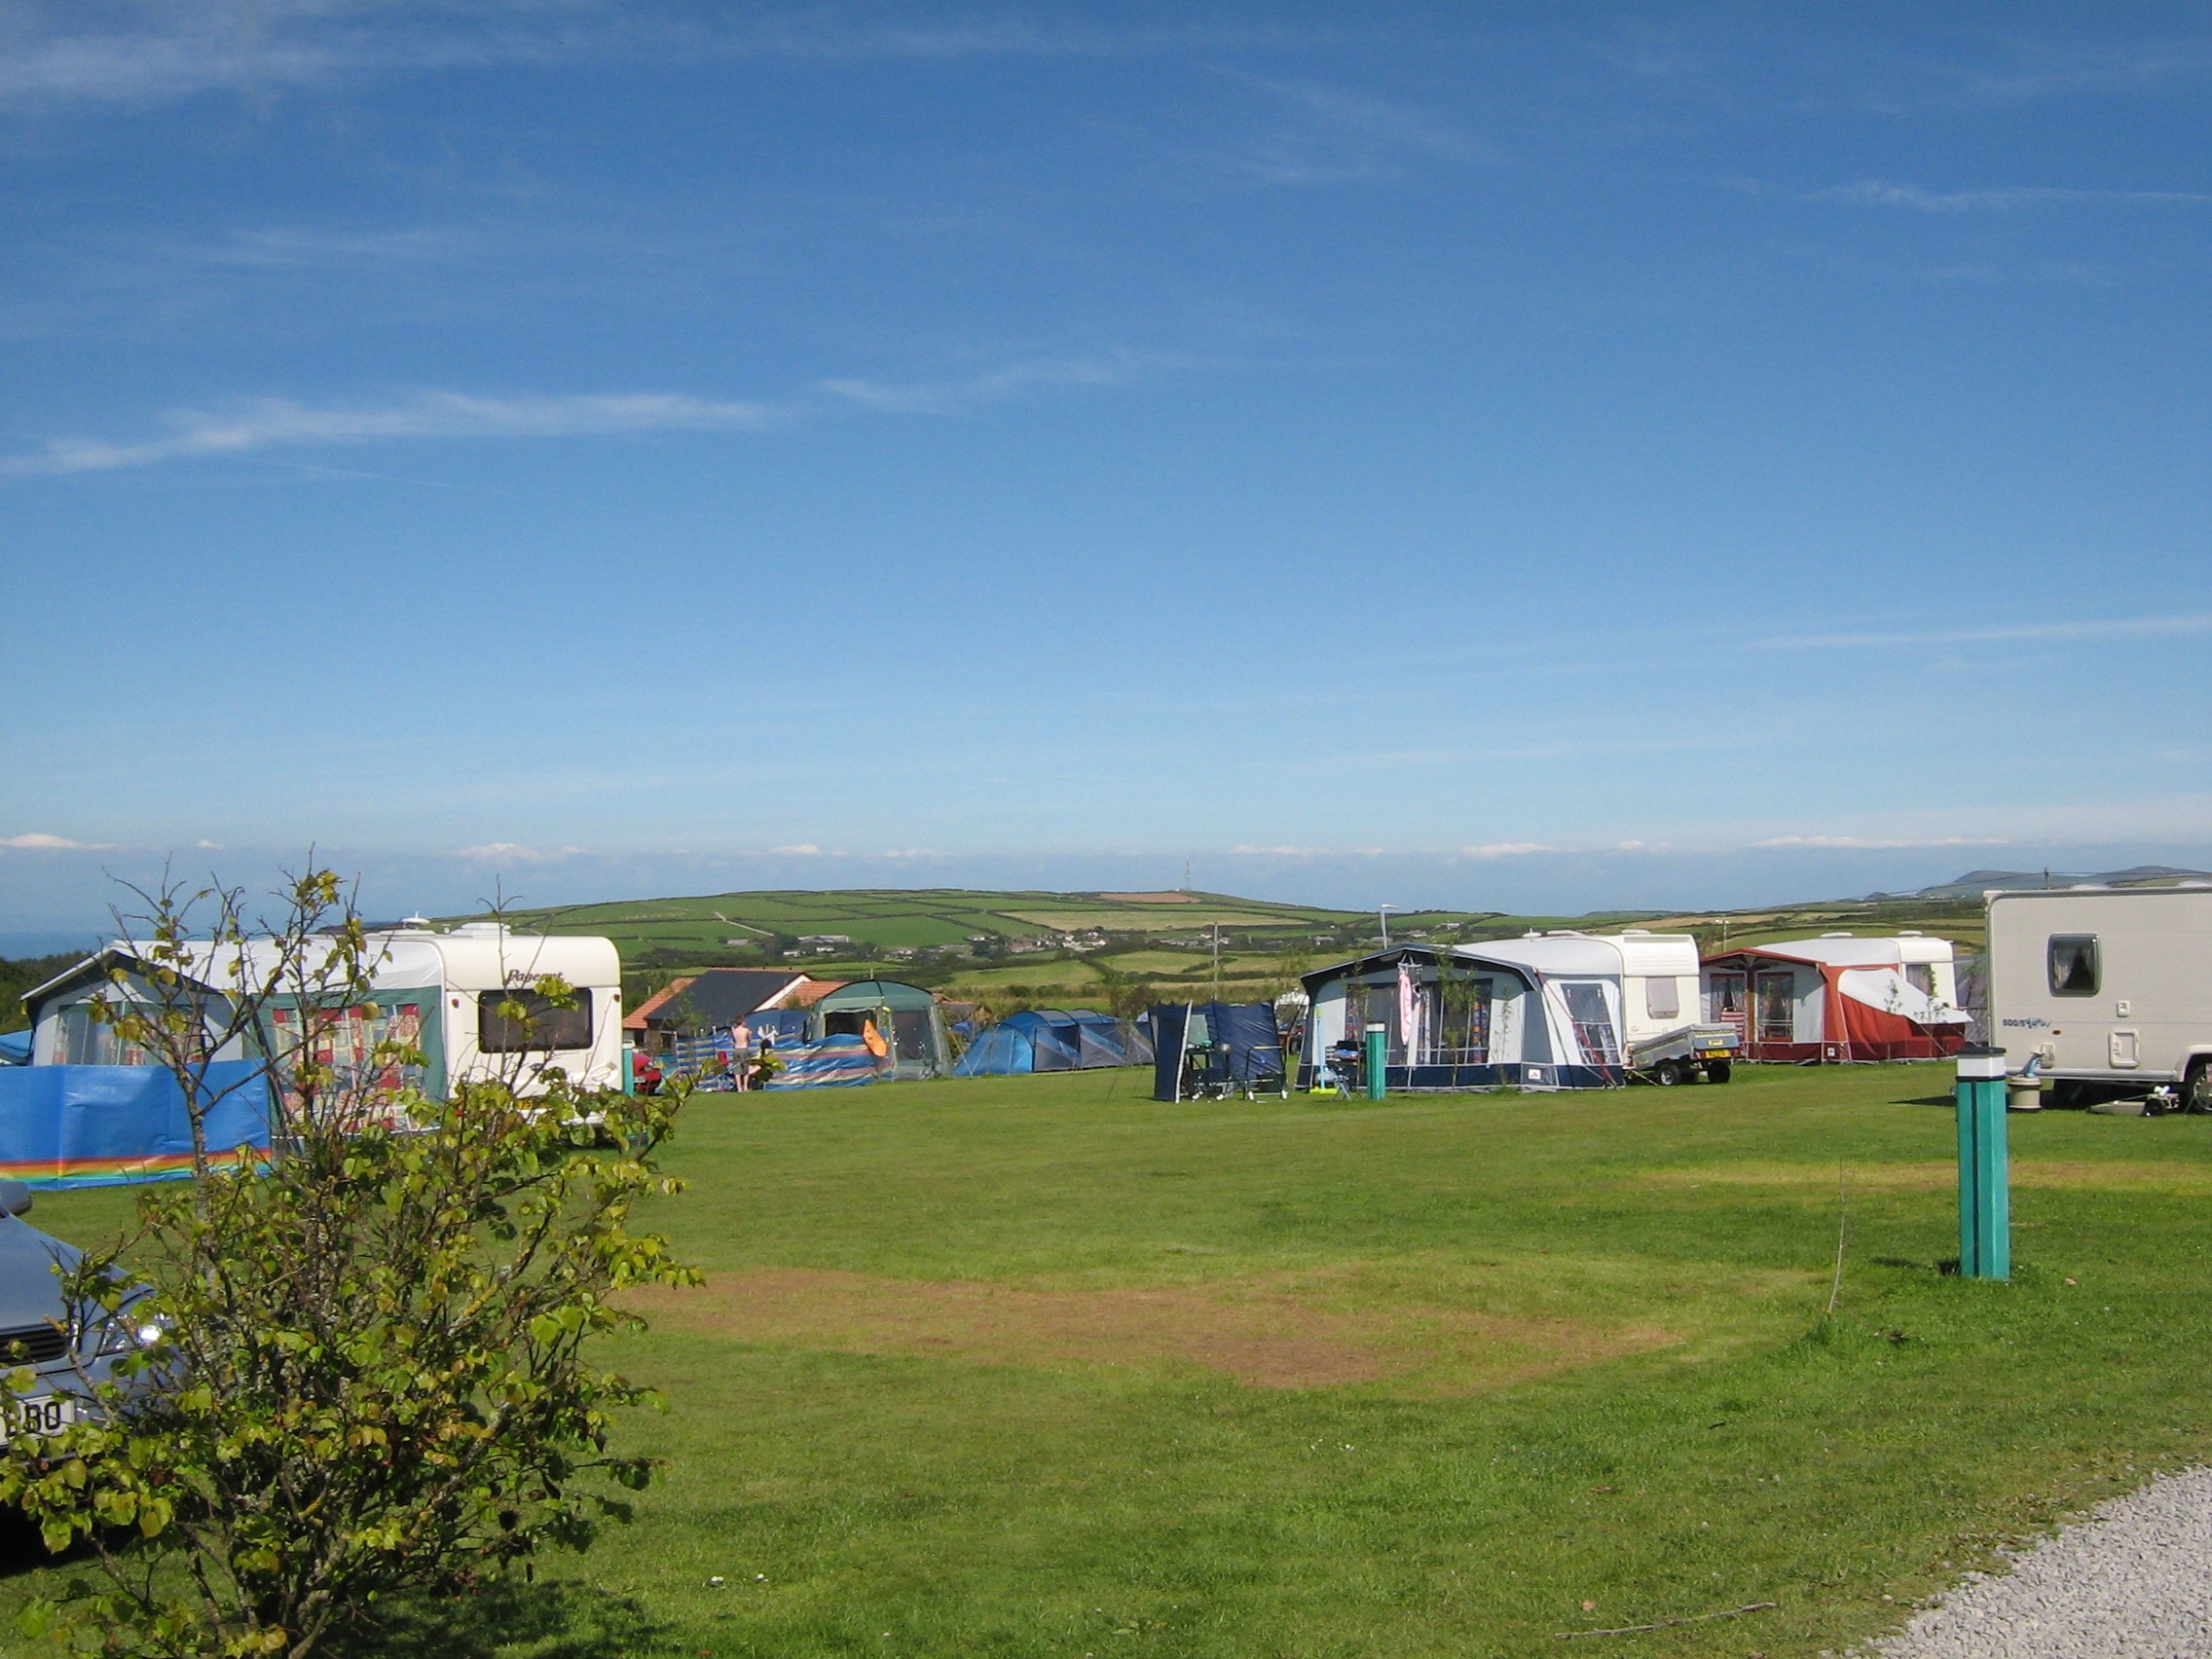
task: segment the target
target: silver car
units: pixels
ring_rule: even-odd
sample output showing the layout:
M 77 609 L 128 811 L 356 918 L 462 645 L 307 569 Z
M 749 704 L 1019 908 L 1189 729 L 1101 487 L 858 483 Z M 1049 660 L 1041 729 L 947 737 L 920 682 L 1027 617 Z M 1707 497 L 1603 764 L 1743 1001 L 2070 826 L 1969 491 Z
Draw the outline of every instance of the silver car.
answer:
M 95 1308 L 83 1317 L 65 1298 L 61 1274 L 77 1267 L 81 1252 L 21 1219 L 32 1207 L 32 1191 L 21 1181 L 0 1180 L 0 1376 L 28 1365 L 37 1381 L 18 1397 L 0 1392 L 0 1417 L 9 1435 L 55 1435 L 98 1406 L 91 1396 L 103 1383 L 120 1381 L 115 1367 L 126 1354 L 160 1341 L 160 1327 L 134 1319 L 129 1302 L 112 1316 Z M 143 1376 L 130 1380 L 133 1390 L 147 1385 Z

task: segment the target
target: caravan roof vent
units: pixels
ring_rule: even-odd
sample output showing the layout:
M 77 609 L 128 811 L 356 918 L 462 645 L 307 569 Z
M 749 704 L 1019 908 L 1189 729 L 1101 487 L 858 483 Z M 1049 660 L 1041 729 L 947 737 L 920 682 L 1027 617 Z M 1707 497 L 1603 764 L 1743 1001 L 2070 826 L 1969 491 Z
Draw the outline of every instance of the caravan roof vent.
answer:
M 1821 937 L 1825 939 L 1851 939 L 1857 937 L 1854 933 L 1847 931 L 1824 933 Z
M 1898 937 L 1902 938 L 1919 938 L 1924 937 L 1920 930 L 1899 930 Z
M 1550 930 L 1545 937 L 1566 938 L 1577 938 L 1586 937 L 1581 930 L 1567 929 Z
M 1652 937 L 1650 930 L 1640 928 L 1628 928 L 1622 930 L 1623 937 Z
M 458 936 L 477 938 L 500 938 L 508 931 L 498 922 L 474 921 L 461 924 L 451 931 Z

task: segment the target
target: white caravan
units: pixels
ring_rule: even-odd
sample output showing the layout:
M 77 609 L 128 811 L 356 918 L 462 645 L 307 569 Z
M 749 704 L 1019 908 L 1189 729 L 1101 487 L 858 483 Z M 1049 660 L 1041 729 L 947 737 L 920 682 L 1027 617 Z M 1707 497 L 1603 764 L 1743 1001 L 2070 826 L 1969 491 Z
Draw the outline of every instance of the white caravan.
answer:
M 1732 1030 L 1699 1023 L 1699 962 L 1693 938 L 1630 930 L 1613 936 L 1567 931 L 1453 947 L 1400 946 L 1305 976 L 1310 1010 L 1299 1077 L 1302 1088 L 1341 1079 L 1338 1050 L 1358 1051 L 1369 1025 L 1383 1027 L 1385 1081 L 1390 1088 L 1444 1090 L 1510 1087 L 1544 1089 L 1619 1087 L 1634 1073 L 1672 1086 L 1702 1072 L 1715 1083 L 1727 1078 L 1737 1040 Z
M 1700 959 L 1694 936 L 1628 929 L 1616 934 L 1587 934 L 1567 929 L 1459 947 L 1461 954 L 1531 970 L 1567 1014 L 1586 1053 L 1611 1050 L 1612 1062 L 1669 1085 L 1683 1081 L 1702 1068 L 1713 1081 L 1726 1081 L 1740 1040 L 1734 1030 L 1702 1020 Z
M 2013 1072 L 2040 1056 L 2042 1077 L 2053 1082 L 2054 1104 L 2084 1103 L 2097 1093 L 2144 1091 L 2198 1111 L 2212 1111 L 2212 888 L 2077 888 L 1988 893 L 1990 1029 Z
M 442 1097 L 456 1080 L 513 1077 L 522 1092 L 536 1092 L 538 1074 L 554 1066 L 587 1088 L 619 1087 L 621 1079 L 620 960 L 607 939 L 522 935 L 495 923 L 466 923 L 443 933 L 413 925 L 373 933 L 366 941 L 374 973 L 368 997 L 327 1027 L 318 1044 L 340 1067 L 359 1067 L 387 1039 L 421 1050 L 427 1063 L 391 1078 Z M 33 1022 L 32 1064 L 146 1064 L 150 1057 L 121 1045 L 115 1032 L 92 1017 L 93 996 L 111 988 L 110 971 L 121 969 L 129 984 L 150 946 L 120 940 L 23 998 Z M 539 1009 L 529 1023 L 509 1021 L 498 1011 L 515 989 L 545 976 L 558 976 L 577 991 L 574 1009 Z M 196 977 L 212 1002 L 240 979 L 236 956 L 203 943 L 195 946 Z M 270 1009 L 272 1035 L 279 1038 L 299 1015 L 279 998 Z M 267 945 L 247 945 L 247 973 L 267 972 L 273 961 Z M 218 1059 L 246 1057 L 235 1046 Z

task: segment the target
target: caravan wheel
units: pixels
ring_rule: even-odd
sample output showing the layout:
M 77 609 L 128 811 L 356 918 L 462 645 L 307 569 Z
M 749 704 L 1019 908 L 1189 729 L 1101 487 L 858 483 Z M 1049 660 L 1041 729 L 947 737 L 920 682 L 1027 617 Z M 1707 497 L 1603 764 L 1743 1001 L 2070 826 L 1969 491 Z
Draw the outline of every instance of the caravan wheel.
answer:
M 2212 1113 L 2212 1063 L 2202 1058 L 2191 1062 L 2179 1090 L 2179 1110 L 2188 1113 L 2205 1114 Z

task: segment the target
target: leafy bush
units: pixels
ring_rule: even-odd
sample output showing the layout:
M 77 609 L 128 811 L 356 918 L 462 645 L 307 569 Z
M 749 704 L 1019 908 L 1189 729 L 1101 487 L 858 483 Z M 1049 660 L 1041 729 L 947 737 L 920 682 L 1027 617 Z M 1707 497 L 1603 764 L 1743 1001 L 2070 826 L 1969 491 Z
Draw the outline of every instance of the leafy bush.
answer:
M 593 1338 L 640 1324 L 619 1303 L 628 1285 L 697 1282 L 657 1235 L 631 1231 L 638 1201 L 678 1189 L 652 1162 L 684 1098 L 682 1086 L 650 1099 L 583 1091 L 557 1071 L 462 1082 L 438 1101 L 389 1080 L 421 1055 L 389 1043 L 349 1070 L 314 1039 L 367 992 L 378 951 L 326 871 L 295 884 L 281 928 L 250 938 L 238 894 L 153 895 L 152 939 L 135 973 L 118 972 L 102 1016 L 167 1062 L 195 1106 L 192 1179 L 143 1191 L 135 1229 L 64 1275 L 81 1349 L 122 1350 L 111 1381 L 80 1367 L 81 1420 L 49 1437 L 18 1436 L 0 1456 L 0 1499 L 21 1505 L 55 1551 L 77 1543 L 89 1565 L 62 1599 L 33 1604 L 24 1621 L 98 1651 L 152 1655 L 307 1655 L 405 1593 L 466 1594 L 550 1544 L 581 1547 L 649 1481 L 649 1464 L 610 1449 L 612 1414 L 647 1396 L 586 1358 Z M 275 1117 L 270 1154 L 206 1146 L 203 1129 L 207 1057 L 248 1039 L 264 1053 Z M 558 979 L 515 977 L 508 1019 L 574 1000 Z M 195 907 L 212 899 L 214 949 L 190 943 Z M 271 1038 L 279 1028 L 308 1034 L 288 1048 Z M 34 1379 L 18 1370 L 7 1383 L 19 1396 Z M 280 1007 L 301 1014 L 281 1028 L 268 1016 Z

